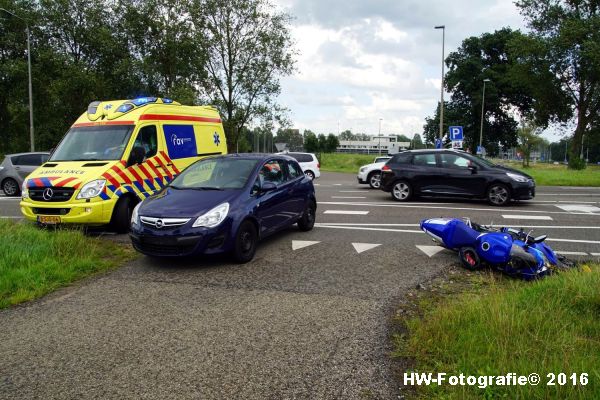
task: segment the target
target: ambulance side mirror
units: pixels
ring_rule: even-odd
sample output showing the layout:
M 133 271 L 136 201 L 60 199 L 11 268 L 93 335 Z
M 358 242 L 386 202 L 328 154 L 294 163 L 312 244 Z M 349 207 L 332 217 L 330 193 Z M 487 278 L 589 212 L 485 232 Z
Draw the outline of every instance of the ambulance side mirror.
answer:
M 145 157 L 145 153 L 146 153 L 143 147 L 141 147 L 137 146 L 132 148 L 127 164 L 128 168 L 130 166 L 139 164 L 143 162 Z

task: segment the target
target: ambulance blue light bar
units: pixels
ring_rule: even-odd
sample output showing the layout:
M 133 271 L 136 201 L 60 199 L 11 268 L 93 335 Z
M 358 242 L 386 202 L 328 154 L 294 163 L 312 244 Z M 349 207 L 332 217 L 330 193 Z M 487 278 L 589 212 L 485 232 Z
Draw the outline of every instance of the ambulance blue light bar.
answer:
M 134 105 L 130 103 L 124 103 L 117 109 L 117 113 L 118 112 L 124 113 L 129 111 L 133 109 L 134 107 Z
M 137 106 L 141 106 L 149 103 L 153 103 L 157 101 L 157 98 L 155 97 L 141 97 L 133 100 L 131 101 Z
M 173 102 L 173 100 L 168 98 L 162 98 L 162 102 L 165 104 L 172 104 Z

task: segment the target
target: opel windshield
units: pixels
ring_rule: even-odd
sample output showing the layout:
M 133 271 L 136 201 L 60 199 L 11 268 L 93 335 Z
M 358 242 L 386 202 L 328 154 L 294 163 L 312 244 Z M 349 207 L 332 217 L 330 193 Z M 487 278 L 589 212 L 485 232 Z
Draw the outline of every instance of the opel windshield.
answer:
M 133 130 L 133 125 L 112 125 L 110 126 L 101 126 L 75 127 L 69 130 L 52 155 L 49 161 L 77 161 L 120 160 Z
M 170 187 L 177 189 L 212 190 L 239 189 L 243 188 L 246 184 L 250 175 L 259 161 L 253 159 L 225 158 L 215 158 L 200 161 L 190 166 L 172 181 Z

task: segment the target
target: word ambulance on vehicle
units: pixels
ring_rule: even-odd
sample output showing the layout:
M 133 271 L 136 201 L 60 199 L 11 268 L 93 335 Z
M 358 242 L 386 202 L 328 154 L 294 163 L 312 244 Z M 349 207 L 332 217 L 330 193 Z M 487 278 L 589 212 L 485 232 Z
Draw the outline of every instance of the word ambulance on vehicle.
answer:
M 159 191 L 184 169 L 198 159 L 213 155 L 227 154 L 227 147 L 221 119 L 216 109 L 210 106 L 185 106 L 167 98 L 145 97 L 131 100 L 99 101 L 92 102 L 85 113 L 74 123 L 53 152 L 47 162 L 31 173 L 23 183 L 22 192 L 21 211 L 27 219 L 42 224 L 59 224 L 110 225 L 119 232 L 126 232 L 129 226 L 131 213 L 136 203 Z

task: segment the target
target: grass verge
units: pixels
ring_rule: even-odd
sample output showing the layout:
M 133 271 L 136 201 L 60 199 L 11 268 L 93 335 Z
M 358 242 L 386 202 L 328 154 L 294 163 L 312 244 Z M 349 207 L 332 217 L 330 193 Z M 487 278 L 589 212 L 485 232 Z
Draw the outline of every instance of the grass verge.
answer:
M 131 248 L 104 239 L 87 237 L 79 230 L 45 230 L 29 224 L 0 220 L 0 255 L 0 309 L 39 297 L 87 276 L 116 267 L 133 258 L 135 254 Z
M 420 372 L 445 373 L 449 375 L 498 376 L 513 372 L 519 375 L 539 374 L 542 382 L 537 386 L 490 386 L 486 387 L 438 385 L 406 387 L 408 396 L 418 398 L 471 399 L 490 398 L 557 399 L 600 399 L 600 265 L 590 265 L 591 272 L 574 270 L 531 283 L 507 279 L 492 273 L 473 274 L 457 271 L 462 280 L 454 278 L 433 286 L 438 289 L 421 291 L 412 299 L 413 313 L 407 305 L 396 317 L 400 333 L 393 335 L 396 349 L 395 356 L 405 361 L 405 369 Z M 549 374 L 567 374 L 567 384 L 548 386 Z M 580 373 L 588 373 L 587 386 L 580 385 Z M 571 376 L 577 373 L 577 385 L 573 385 Z
M 375 154 L 370 155 L 356 154 L 334 153 L 322 153 L 319 158 L 322 171 L 331 172 L 339 172 L 352 173 L 356 174 L 361 166 L 368 164 L 373 163 L 375 158 L 379 155 Z
M 589 165 L 585 170 L 569 170 L 566 165 L 560 164 L 559 165 L 539 163 L 535 164 L 530 164 L 529 168 L 522 167 L 522 163 L 510 162 L 511 163 L 502 162 L 502 164 L 518 169 L 532 176 L 535 180 L 537 185 L 544 186 L 591 186 L 596 187 L 600 186 L 600 167 L 596 165 Z

